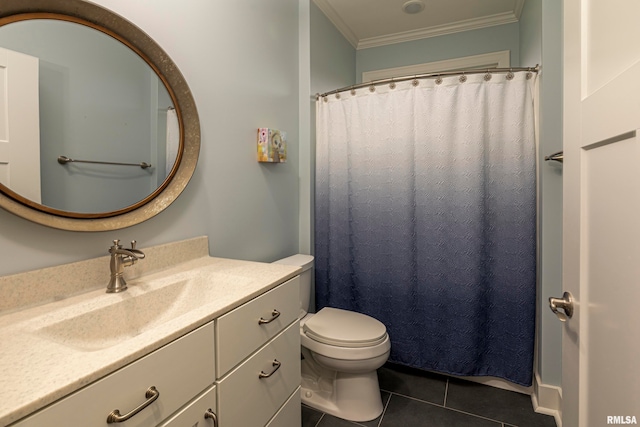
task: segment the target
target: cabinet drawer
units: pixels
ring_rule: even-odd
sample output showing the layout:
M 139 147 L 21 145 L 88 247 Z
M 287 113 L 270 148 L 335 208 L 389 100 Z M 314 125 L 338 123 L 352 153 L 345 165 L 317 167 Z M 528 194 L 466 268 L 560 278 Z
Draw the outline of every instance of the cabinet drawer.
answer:
M 220 427 L 262 427 L 266 424 L 300 384 L 300 341 L 299 324 L 295 322 L 273 340 L 218 382 L 218 402 Z M 261 372 L 274 374 L 266 378 L 258 378 Z M 273 373 L 275 360 L 280 363 L 280 367 Z
M 287 401 L 274 417 L 267 425 L 266 427 L 288 427 L 299 426 L 302 424 L 301 415 L 301 401 L 300 388 L 298 387 Z
M 218 350 L 217 365 L 217 373 L 219 378 L 258 348 L 281 331 L 298 317 L 300 309 L 299 296 L 300 277 L 296 276 L 290 280 L 228 313 L 220 317 L 216 322 L 216 342 Z
M 196 399 L 186 407 L 157 427 L 213 427 L 215 424 L 211 418 L 205 418 L 205 414 L 210 410 L 217 416 L 216 396 L 216 386 L 213 386 Z
M 107 376 L 19 422 L 13 427 L 37 427 L 57 425 L 90 427 L 99 426 L 142 427 L 155 426 L 215 382 L 214 361 L 214 328 L 212 322 L 200 328 Z M 107 424 L 107 416 L 117 408 L 123 416 L 147 400 L 145 393 L 150 386 L 155 386 L 160 394 L 156 400 L 129 420 L 116 424 Z

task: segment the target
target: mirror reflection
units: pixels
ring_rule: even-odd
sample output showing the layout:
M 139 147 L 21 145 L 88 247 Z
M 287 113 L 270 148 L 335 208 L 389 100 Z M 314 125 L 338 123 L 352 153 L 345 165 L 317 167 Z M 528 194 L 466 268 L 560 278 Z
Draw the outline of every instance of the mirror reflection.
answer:
M 0 183 L 27 199 L 44 206 L 68 212 L 87 213 L 112 212 L 140 202 L 162 185 L 174 165 L 179 147 L 180 134 L 172 100 L 163 83 L 150 66 L 133 51 L 117 40 L 97 30 L 76 23 L 49 19 L 38 19 L 16 22 L 0 27 L 0 87 L 0 116 L 9 118 L 0 122 Z M 134 165 L 114 165 L 98 163 L 58 162 L 60 156 L 76 159 L 101 162 L 130 163 Z M 151 168 L 136 166 L 142 163 L 150 164 Z

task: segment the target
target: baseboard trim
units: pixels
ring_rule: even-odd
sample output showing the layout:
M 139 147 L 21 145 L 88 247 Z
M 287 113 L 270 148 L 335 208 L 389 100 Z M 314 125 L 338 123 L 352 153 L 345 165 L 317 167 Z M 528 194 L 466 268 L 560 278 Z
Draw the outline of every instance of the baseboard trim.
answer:
M 533 407 L 535 412 L 553 416 L 555 420 L 557 427 L 562 427 L 561 411 L 562 403 L 562 390 L 560 387 L 543 384 L 537 372 L 534 379 L 533 390 L 531 394 Z

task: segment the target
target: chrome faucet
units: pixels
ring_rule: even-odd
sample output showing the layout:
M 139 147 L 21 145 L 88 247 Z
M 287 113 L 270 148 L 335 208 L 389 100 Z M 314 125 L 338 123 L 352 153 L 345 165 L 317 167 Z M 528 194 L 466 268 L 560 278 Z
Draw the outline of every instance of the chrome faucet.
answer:
M 113 245 L 108 249 L 111 256 L 110 264 L 111 276 L 106 292 L 109 293 L 115 293 L 123 291 L 127 289 L 127 285 L 123 275 L 124 267 L 134 265 L 138 259 L 144 259 L 145 255 L 143 252 L 135 248 L 136 244 L 135 240 L 131 241 L 131 249 L 125 249 L 119 244 L 120 240 L 114 240 Z

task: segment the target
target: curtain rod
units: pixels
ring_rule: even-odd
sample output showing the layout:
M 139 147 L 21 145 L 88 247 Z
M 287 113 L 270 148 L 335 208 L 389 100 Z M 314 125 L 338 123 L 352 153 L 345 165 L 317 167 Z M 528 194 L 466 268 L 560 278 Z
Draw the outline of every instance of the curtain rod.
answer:
M 390 83 L 394 83 L 412 80 L 431 78 L 446 76 L 472 74 L 480 74 L 484 73 L 488 74 L 495 73 L 511 73 L 519 71 L 525 71 L 538 73 L 540 69 L 539 63 L 534 67 L 521 67 L 499 68 L 469 69 L 465 70 L 445 71 L 434 73 L 419 74 L 400 77 L 388 78 L 376 80 L 344 87 L 320 94 L 316 94 L 316 100 L 318 100 L 322 97 L 350 90 L 352 91 L 359 88 L 375 86 Z

